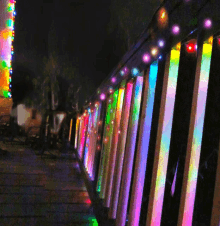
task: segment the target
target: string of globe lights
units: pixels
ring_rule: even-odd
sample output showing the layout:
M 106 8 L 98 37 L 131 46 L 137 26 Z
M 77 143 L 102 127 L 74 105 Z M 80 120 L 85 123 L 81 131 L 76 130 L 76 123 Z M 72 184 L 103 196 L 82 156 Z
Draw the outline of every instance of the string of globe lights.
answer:
M 99 100 L 104 101 L 110 95 L 114 93 L 114 86 L 118 86 L 119 83 L 129 75 L 133 78 L 137 76 L 140 72 L 140 69 L 137 67 L 133 67 L 129 68 L 128 66 L 122 66 L 117 72 L 113 72 L 113 75 L 107 79 L 108 83 L 108 89 L 104 88 L 102 92 L 102 88 L 98 88 L 95 97 L 97 94 Z M 149 51 L 144 52 L 142 55 L 142 62 L 146 65 L 150 65 L 153 61 L 162 59 L 162 54 L 164 49 L 167 44 L 165 38 L 159 37 L 155 45 L 151 47 Z M 168 27 L 169 16 L 168 12 L 164 6 L 167 1 L 164 1 L 156 12 L 155 14 L 157 22 L 157 27 L 163 30 Z M 195 54 L 197 51 L 197 39 L 192 39 L 186 42 L 185 41 L 185 45 L 186 51 L 190 54 Z M 170 27 L 170 35 L 177 37 L 181 34 L 181 28 L 178 23 L 174 23 Z M 213 28 L 213 23 L 211 18 L 205 18 L 202 22 L 203 28 L 207 30 Z M 88 105 L 84 109 L 88 108 L 87 107 L 92 108 L 92 101 L 90 101 Z M 189 0 L 185 0 L 184 3 L 190 4 L 193 1 Z M 190 33 L 190 34 L 194 33 L 197 29 L 194 27 Z M 95 101 L 95 105 L 99 103 L 96 96 Z M 218 42 L 220 46 L 220 39 L 218 36 Z M 179 43 L 179 48 L 181 47 L 181 43 Z M 104 85 L 107 81 L 103 81 Z M 87 110 L 85 110 L 85 112 L 86 114 Z M 148 30 L 150 30 L 149 28 L 148 26 Z M 138 50 L 134 51 L 137 52 Z M 123 64 L 126 65 L 126 63 Z M 178 49 L 178 44 L 177 47 Z
M 16 1 L 14 0 L 6 0 L 2 2 L 2 6 L 5 8 L 4 12 L 2 8 L 3 17 L 2 15 L 2 17 L 0 29 L 0 42 L 2 47 L 0 51 L 0 70 L 1 74 L 0 85 L 2 89 L 2 93 L 0 94 L 6 97 L 11 97 L 12 79 L 11 77 L 12 73 L 12 55 L 14 54 L 14 50 L 13 43 L 15 34 L 14 29 L 15 17 L 16 13 L 15 8 Z

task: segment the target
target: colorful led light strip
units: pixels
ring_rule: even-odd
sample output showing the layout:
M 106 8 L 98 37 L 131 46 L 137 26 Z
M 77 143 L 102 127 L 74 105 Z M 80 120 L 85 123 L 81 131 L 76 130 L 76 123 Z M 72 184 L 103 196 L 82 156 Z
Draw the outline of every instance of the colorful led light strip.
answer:
M 99 105 L 95 108 L 94 119 L 94 120 L 93 137 L 91 147 L 91 159 L 89 163 L 89 175 L 91 176 L 91 180 L 94 180 L 95 178 L 95 169 L 94 164 L 97 147 L 98 128 L 98 122 L 100 118 L 101 110 L 101 104 Z
M 84 149 L 86 138 L 86 134 L 88 123 L 89 118 L 88 114 L 86 114 L 83 116 L 82 127 L 81 136 L 80 143 L 79 154 L 79 158 L 82 160 Z
M 11 95 L 11 84 L 10 86 L 11 81 L 12 65 L 11 66 L 12 57 L 14 50 L 12 43 L 14 39 L 14 29 L 15 9 L 15 5 L 16 1 L 12 0 L 2 0 L 0 3 L 1 14 L 0 27 L 0 96 L 9 97 L 10 99 Z
M 79 125 L 78 139 L 77 144 L 77 152 L 79 156 L 80 150 L 81 141 L 82 133 L 82 129 L 83 121 L 83 117 L 81 114 Z
M 191 147 L 189 169 L 187 177 L 188 178 L 186 186 L 186 194 L 184 202 L 184 212 L 182 221 L 181 226 L 187 225 L 191 226 L 192 224 L 193 213 L 197 181 L 198 171 L 200 156 L 201 147 L 203 131 L 204 119 L 206 103 L 208 86 L 210 68 L 212 51 L 212 37 L 208 41 L 203 42 L 202 54 L 200 74 L 198 92 L 198 94 L 196 94 L 198 97 L 196 105 L 195 123 L 194 126 L 193 137 Z
M 121 177 L 123 164 L 125 148 L 126 141 L 127 135 L 128 123 L 130 114 L 131 100 L 132 98 L 133 84 L 132 82 L 128 82 L 126 86 L 125 96 L 122 111 L 122 118 L 120 128 L 120 135 L 117 148 L 117 154 L 116 159 L 117 159 L 116 163 L 114 176 L 112 188 L 113 187 L 109 213 L 109 218 L 114 219 L 116 218 L 116 214 L 118 202 L 119 193 L 120 189 Z
M 140 125 L 140 130 L 139 134 L 136 158 L 134 175 L 134 179 L 133 183 L 132 188 L 131 200 L 129 213 L 128 226 L 138 226 L 139 224 L 140 213 L 141 207 L 141 203 L 143 192 L 145 177 L 146 166 L 149 148 L 150 135 L 151 129 L 154 102 L 156 85 L 158 69 L 158 63 L 157 61 L 151 64 L 149 73 L 144 76 L 146 76 L 145 81 L 144 94 Z
M 90 137 L 88 146 L 88 150 L 86 163 L 86 167 L 88 174 L 92 180 L 94 179 L 93 177 L 94 175 L 92 173 L 92 167 L 94 159 L 95 151 L 95 146 L 97 134 L 96 129 L 97 131 L 97 122 L 98 108 L 94 108 L 94 110 L 92 112 L 90 127 Z
M 155 155 L 154 166 L 153 170 L 155 174 L 154 178 L 152 178 L 152 181 L 149 205 L 150 207 L 148 211 L 147 224 L 153 226 L 157 226 L 161 224 L 161 218 L 165 186 L 166 176 L 170 144 L 173 115 L 176 92 L 178 73 L 180 54 L 180 42 L 176 47 L 172 48 L 170 56 L 169 75 L 165 74 L 164 78 L 164 82 L 162 94 L 166 95 L 166 99 L 164 99 L 165 103 L 161 100 L 160 114 L 157 137 Z M 166 68 L 165 71 L 166 74 Z
M 105 138 L 107 137 L 108 133 L 107 129 L 110 123 L 110 117 L 112 105 L 111 101 L 110 103 L 107 103 L 107 108 L 105 120 L 105 123 L 103 137 L 103 143 L 101 153 L 100 163 L 98 176 L 97 187 L 97 192 L 100 192 L 101 190 L 102 180 L 104 168 L 105 159 L 106 155 L 106 146 L 104 142 Z M 110 97 L 111 100 L 112 96 L 112 94 Z
M 119 133 L 118 134 L 120 125 L 122 108 L 124 97 L 124 88 L 120 88 L 119 91 L 117 103 L 116 113 L 115 117 L 115 121 L 114 125 L 112 142 L 111 149 L 109 167 L 107 183 L 106 194 L 104 202 L 104 206 L 109 207 L 110 205 L 110 200 L 112 192 L 112 186 L 114 171 L 115 167 L 116 155 L 118 141 Z
M 112 142 L 113 132 L 115 117 L 117 103 L 118 95 L 118 89 L 114 91 L 113 97 L 112 108 L 110 112 L 111 113 L 110 118 L 110 126 L 108 136 L 108 141 L 106 145 L 106 156 L 104 166 L 105 166 L 104 168 L 102 180 L 102 184 L 101 188 L 100 197 L 103 198 L 105 197 L 106 190 L 106 186 L 108 173 L 109 165 L 109 161 L 111 161 L 109 157 L 110 157 L 111 146 Z M 112 123 L 113 121 L 113 125 Z
M 127 210 L 128 206 L 129 194 L 131 182 L 133 163 L 136 141 L 138 125 L 140 108 L 142 95 L 143 80 L 143 76 L 138 75 L 136 79 L 135 84 L 133 98 L 132 96 L 131 112 L 129 120 L 129 122 L 127 140 L 125 151 L 123 168 L 122 173 L 121 184 L 120 193 L 117 212 L 116 223 L 117 226 L 124 226 L 126 222 Z
M 84 165 L 88 173 L 88 167 L 87 169 L 88 163 L 88 159 L 89 155 L 88 157 L 89 153 L 88 154 L 90 146 L 91 133 L 91 129 L 93 121 L 92 120 L 92 114 L 90 109 L 88 109 L 88 123 L 86 135 L 86 143 L 84 151 Z
M 76 122 L 75 136 L 75 141 L 74 148 L 77 149 L 78 141 L 78 136 L 79 128 L 80 120 L 78 115 Z

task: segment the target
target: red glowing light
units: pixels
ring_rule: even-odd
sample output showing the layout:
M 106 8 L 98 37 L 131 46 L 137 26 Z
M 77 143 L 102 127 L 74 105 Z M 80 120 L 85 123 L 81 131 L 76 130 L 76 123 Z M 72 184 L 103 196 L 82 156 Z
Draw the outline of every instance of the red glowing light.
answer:
M 217 41 L 218 39 L 218 45 L 220 45 L 220 37 L 218 37 Z
M 195 52 L 197 48 L 196 43 L 193 43 L 191 42 L 187 44 L 186 47 L 188 53 L 192 53 Z
M 87 204 L 91 204 L 91 200 L 90 199 L 86 199 L 88 200 L 85 200 L 86 205 Z
M 107 137 L 104 139 L 104 143 L 107 144 L 109 140 L 109 138 Z

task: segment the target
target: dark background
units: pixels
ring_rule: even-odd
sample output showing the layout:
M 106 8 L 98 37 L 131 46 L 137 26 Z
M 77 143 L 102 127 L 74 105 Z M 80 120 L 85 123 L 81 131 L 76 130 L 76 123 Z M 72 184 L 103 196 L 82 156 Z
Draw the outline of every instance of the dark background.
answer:
M 122 47 L 123 41 L 117 38 L 113 31 L 110 35 L 107 28 L 110 18 L 110 0 L 100 0 L 92 1 L 84 0 L 78 1 L 64 0 L 51 0 L 27 1 L 21 0 L 16 2 L 15 40 L 14 45 L 15 51 L 14 62 L 16 66 L 24 63 L 36 73 L 40 73 L 40 69 L 42 66 L 42 56 L 48 56 L 49 52 L 56 50 L 59 55 L 67 55 L 74 65 L 79 68 L 81 74 L 89 76 L 96 87 L 100 84 L 120 59 L 124 52 Z

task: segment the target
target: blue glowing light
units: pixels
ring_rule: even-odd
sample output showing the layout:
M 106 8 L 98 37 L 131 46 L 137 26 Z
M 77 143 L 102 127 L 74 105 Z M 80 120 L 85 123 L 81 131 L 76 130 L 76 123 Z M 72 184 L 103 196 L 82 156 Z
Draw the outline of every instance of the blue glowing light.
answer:
M 139 70 L 137 68 L 133 68 L 132 71 L 131 71 L 133 76 L 137 76 L 139 74 Z

